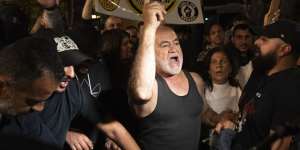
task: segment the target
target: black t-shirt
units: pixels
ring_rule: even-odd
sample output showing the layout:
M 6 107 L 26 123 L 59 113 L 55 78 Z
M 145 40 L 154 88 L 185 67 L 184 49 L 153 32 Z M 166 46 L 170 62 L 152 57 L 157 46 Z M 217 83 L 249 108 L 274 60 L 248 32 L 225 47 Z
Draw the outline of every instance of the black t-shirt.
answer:
M 45 124 L 43 124 L 41 119 L 38 115 L 38 112 L 34 112 L 23 115 L 20 115 L 15 117 L 11 116 L 4 116 L 1 118 L 1 122 L 0 133 L 1 135 L 19 138 L 21 139 L 21 138 L 29 140 L 31 139 L 35 140 L 40 143 L 43 143 L 55 146 L 57 147 L 58 145 L 57 141 L 50 130 L 49 129 Z M 8 142 L 6 143 L 2 143 L 0 149 L 10 145 L 10 144 L 14 142 L 8 140 Z
M 255 95 L 258 89 L 262 86 L 263 86 L 264 82 L 268 77 L 265 73 L 262 73 L 256 70 L 253 70 L 251 74 L 247 83 L 243 89 L 241 96 L 239 100 L 239 109 L 242 110 L 245 104 L 249 102 L 251 99 L 251 98 L 255 97 Z
M 300 88 L 300 68 L 292 68 L 274 74 L 260 81 L 260 85 L 256 90 L 254 97 L 250 100 L 244 105 L 242 110 L 247 113 L 247 116 L 241 132 L 235 137 L 233 145 L 233 149 L 246 149 L 257 145 L 261 143 L 269 134 L 270 130 L 287 123 L 292 124 L 300 124 L 300 117 L 299 119 L 300 111 L 299 107 L 300 105 L 300 100 L 299 102 L 300 94 L 299 90 Z
M 98 58 L 96 63 L 92 64 L 88 66 L 88 72 L 84 74 L 77 73 L 78 77 L 82 91 L 84 92 L 86 96 L 85 98 L 89 101 L 97 101 L 99 105 L 95 106 L 105 112 L 104 108 L 107 106 L 103 107 L 103 102 L 107 97 L 107 93 L 112 89 L 111 82 L 108 69 L 104 60 L 100 58 Z M 95 143 L 99 140 L 98 135 L 99 137 L 98 130 L 94 129 L 94 125 L 81 116 L 77 116 L 72 122 L 71 126 L 72 130 L 79 130 L 85 134 Z M 99 146 L 102 145 L 103 144 L 99 144 Z
M 82 94 L 80 94 L 80 90 L 76 84 L 76 80 L 72 80 L 69 84 L 65 92 L 61 93 L 56 93 L 49 98 L 45 106 L 45 108 L 39 115 L 43 122 L 51 131 L 52 135 L 57 141 L 58 145 L 63 145 L 65 141 L 65 137 L 68 130 L 71 122 L 74 117 L 83 110 L 84 101 L 83 100 Z
M 89 96 L 91 100 L 98 99 L 99 96 L 112 89 L 111 81 L 109 71 L 106 63 L 103 58 L 98 58 L 96 63 L 93 64 L 88 67 L 88 73 L 84 74 L 80 74 L 79 77 L 80 86 L 81 86 L 83 92 L 88 93 L 86 94 L 91 96 Z
M 90 101 L 85 99 L 85 95 L 81 90 L 79 85 L 76 79 L 73 79 L 69 84 L 65 92 L 61 93 L 55 93 L 47 102 L 45 108 L 39 115 L 48 128 L 52 131 L 53 135 L 57 140 L 59 145 L 62 147 L 65 141 L 66 134 L 70 126 L 71 121 L 73 120 L 76 115 L 81 114 L 85 118 L 95 124 L 101 122 L 102 120 L 100 113 L 95 106 L 96 101 Z
M 20 116 L 8 118 L 1 122 L 2 127 L 1 129 L 1 133 L 11 134 L 15 135 L 28 137 L 36 140 L 40 142 L 56 146 L 62 148 L 65 142 L 66 134 L 69 128 L 71 122 L 74 117 L 79 114 L 86 118 L 90 121 L 95 124 L 102 121 L 101 115 L 95 106 L 94 101 L 90 101 L 83 99 L 85 98 L 76 79 L 70 80 L 70 82 L 65 92 L 59 93 L 55 93 L 47 100 L 45 108 L 42 112 L 35 112 Z

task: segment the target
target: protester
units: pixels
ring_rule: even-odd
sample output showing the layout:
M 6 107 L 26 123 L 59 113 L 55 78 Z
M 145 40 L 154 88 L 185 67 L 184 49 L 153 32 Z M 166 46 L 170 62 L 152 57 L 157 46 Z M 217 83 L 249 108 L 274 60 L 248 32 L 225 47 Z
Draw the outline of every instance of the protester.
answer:
M 285 20 L 280 20 L 277 22 L 265 27 L 262 35 L 255 43 L 259 48 L 260 56 L 253 60 L 254 70 L 264 74 L 263 78 L 257 78 L 261 80 L 249 80 L 248 84 L 257 84 L 256 88 L 248 91 L 243 91 L 243 94 L 254 90 L 253 95 L 249 95 L 248 99 L 244 100 L 240 108 L 242 113 L 238 123 L 238 132 L 233 141 L 232 149 L 247 149 L 251 148 L 260 149 L 270 149 L 270 144 L 274 141 L 268 141 L 269 136 L 276 135 L 280 138 L 287 135 L 292 135 L 299 134 L 296 132 L 289 132 L 288 127 L 299 127 L 299 117 L 300 112 L 298 107 L 299 103 L 298 98 L 300 97 L 298 90 L 300 86 L 299 69 L 296 65 L 296 62 L 299 56 L 299 38 L 299 29 L 296 23 Z M 218 130 L 224 126 L 221 122 L 218 126 Z
M 138 39 L 139 35 L 138 28 L 135 26 L 131 25 L 126 27 L 126 32 L 130 35 L 129 37 L 131 44 L 132 42 L 133 48 L 134 53 L 136 50 L 137 50 L 139 42 L 139 37 Z
M 0 70 L 0 135 L 1 140 L 0 147 L 2 149 L 18 149 L 21 147 L 25 147 L 29 149 L 56 149 L 55 147 L 30 138 L 31 136 L 20 136 L 21 128 L 16 125 L 23 123 L 21 116 L 29 114 L 34 111 L 41 111 L 44 109 L 45 99 L 49 98 L 56 89 L 60 81 L 63 77 L 63 67 L 60 59 L 55 51 L 48 51 L 49 46 L 48 42 L 42 39 L 29 37 L 24 39 L 19 40 L 13 44 L 3 48 L 0 52 L 0 62 L 1 66 Z M 23 135 L 29 134 L 32 131 L 28 130 L 27 132 L 23 132 Z M 33 129 L 38 130 L 35 125 Z M 33 121 L 32 119 L 27 121 Z
M 77 81 L 78 80 L 72 79 L 75 75 L 73 65 L 76 65 L 84 61 L 89 60 L 88 57 L 79 52 L 78 47 L 70 37 L 63 35 L 57 35 L 49 30 L 44 32 L 40 32 L 34 37 L 38 37 L 48 39 L 48 42 L 52 43 L 48 50 L 57 51 L 63 61 L 65 74 L 65 77 L 56 88 L 56 92 L 48 99 L 44 110 L 39 113 L 32 113 L 19 117 L 22 121 L 17 124 L 14 124 L 8 127 L 21 129 L 18 135 L 29 137 L 39 141 L 45 143 L 61 148 L 65 142 L 66 134 L 72 120 L 76 115 L 80 114 L 95 124 L 97 128 L 101 130 L 120 145 L 121 148 L 128 149 L 138 149 L 137 145 L 123 126 L 116 121 L 110 120 L 106 120 L 104 116 L 102 116 L 94 106 L 91 101 L 86 101 Z M 76 145 L 72 145 L 72 147 L 76 147 Z
M 231 38 L 232 43 L 227 44 L 228 49 L 230 49 L 231 54 L 239 64 L 240 68 L 236 78 L 240 83 L 242 88 L 243 87 L 244 87 L 248 80 L 253 70 L 252 65 L 252 61 L 250 61 L 254 58 L 256 51 L 254 48 L 254 33 L 250 26 L 247 24 L 238 24 L 233 28 L 233 32 L 232 39 Z
M 122 19 L 118 17 L 114 16 L 108 16 L 105 21 L 104 24 L 104 28 L 100 31 L 102 32 L 107 31 L 113 29 L 122 29 L 124 28 L 124 24 Z M 93 5 L 93 1 L 91 0 L 86 0 L 83 8 L 82 14 L 82 18 L 85 20 L 91 20 L 92 18 Z
M 196 59 L 196 64 L 195 68 L 197 68 L 196 70 L 199 74 L 203 76 L 204 75 L 207 68 L 205 68 L 205 61 L 204 63 L 207 54 L 208 54 L 210 50 L 216 47 L 219 47 L 224 45 L 224 34 L 223 27 L 218 23 L 214 22 L 208 25 L 208 29 L 205 32 L 204 44 L 203 45 L 201 48 L 201 50 L 198 55 Z
M 206 38 L 205 38 L 207 42 L 203 49 L 202 50 L 199 54 L 197 60 L 199 62 L 203 62 L 207 54 L 211 49 L 216 47 L 223 46 L 224 44 L 224 31 L 222 26 L 218 23 L 211 23 L 208 28 L 206 35 Z
M 115 29 L 122 29 L 123 27 L 123 20 L 121 18 L 114 16 L 109 16 L 106 20 L 104 26 L 104 30 L 102 31 L 105 31 Z
M 51 29 L 57 32 L 64 32 L 66 29 L 66 23 L 64 19 L 63 15 L 58 6 L 59 4 L 59 0 L 38 0 L 38 1 L 42 8 L 42 12 L 41 14 L 36 20 L 30 32 L 32 34 L 36 33 L 37 32 L 41 29 Z
M 139 120 L 138 124 L 139 128 L 137 138 L 142 149 L 185 149 L 194 150 L 198 149 L 199 143 L 201 120 L 199 117 L 202 112 L 202 119 L 211 119 L 212 123 L 221 119 L 214 116 L 217 115 L 206 106 L 202 99 L 204 83 L 202 79 L 196 74 L 181 70 L 183 59 L 182 53 L 178 39 L 174 31 L 169 27 L 165 25 L 161 25 L 165 17 L 166 13 L 164 6 L 157 2 L 145 2 L 143 10 L 144 24 L 142 31 L 142 36 L 133 66 L 129 83 L 129 89 L 130 103 Z
M 88 62 L 83 62 L 76 66 L 75 67 L 76 78 L 77 78 L 83 93 L 85 93 L 85 99 L 89 101 L 99 101 L 97 108 L 102 109 L 106 108 L 106 106 L 103 106 L 103 102 L 107 97 L 107 93 L 112 89 L 110 73 L 107 64 L 106 60 L 101 56 L 100 50 L 100 46 L 102 42 L 100 35 L 95 29 L 88 24 L 83 23 L 76 26 L 71 30 L 67 33 L 77 45 L 81 52 L 93 59 Z M 102 149 L 104 141 L 105 136 L 94 127 L 94 125 L 82 117 L 78 116 L 72 121 L 69 132 L 67 134 L 67 138 L 66 140 L 68 144 L 65 145 L 65 149 L 67 149 L 72 145 L 77 145 L 78 150 L 80 145 L 82 149 L 90 149 L 88 145 L 93 145 L 93 149 Z
M 219 114 L 224 111 L 229 110 L 237 113 L 239 109 L 238 106 L 239 97 L 241 96 L 241 88 L 238 82 L 235 78 L 237 71 L 237 65 L 232 58 L 228 52 L 224 48 L 220 47 L 216 47 L 207 54 L 205 67 L 207 71 L 205 80 L 206 84 L 205 93 L 205 99 L 210 107 Z
M 204 95 L 206 99 L 204 99 L 207 103 L 212 109 L 214 111 L 218 114 L 220 114 L 225 111 L 231 111 L 237 115 L 239 111 L 239 99 L 241 95 L 242 88 L 238 82 L 235 78 L 238 68 L 236 63 L 231 56 L 227 50 L 223 47 L 217 47 L 210 50 L 207 55 L 205 61 L 204 67 L 206 71 L 204 75 L 205 87 Z M 202 141 L 207 141 L 209 138 L 209 146 L 213 149 L 217 148 L 217 143 L 219 139 L 217 134 L 216 136 L 212 131 L 212 126 L 206 126 L 204 123 L 201 128 L 202 130 L 201 134 L 203 138 Z M 208 130 L 208 132 L 205 131 Z
M 0 68 L 1 90 L 1 105 L 0 110 L 1 114 L 6 115 L 17 115 L 21 113 L 26 113 L 33 109 L 39 111 L 43 110 L 44 100 L 52 95 L 63 76 L 63 70 L 61 62 L 56 53 L 49 51 L 48 48 L 49 44 L 45 40 L 38 38 L 26 38 L 21 40 L 20 40 L 13 44 L 4 48 L 0 52 L 0 62 L 2 67 Z

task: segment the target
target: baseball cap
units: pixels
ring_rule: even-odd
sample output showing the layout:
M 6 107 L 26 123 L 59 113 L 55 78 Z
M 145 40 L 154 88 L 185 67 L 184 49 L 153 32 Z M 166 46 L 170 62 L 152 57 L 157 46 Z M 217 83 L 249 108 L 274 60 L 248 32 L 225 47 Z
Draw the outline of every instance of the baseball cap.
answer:
M 84 62 L 92 61 L 92 58 L 89 57 L 80 51 L 77 45 L 71 37 L 66 34 L 62 33 L 57 33 L 51 30 L 47 29 L 43 29 L 39 31 L 33 36 L 36 36 L 46 38 L 50 41 L 51 45 L 52 48 L 57 51 L 63 62 L 64 66 L 71 66 L 71 65 L 75 66 L 80 64 Z
M 272 24 L 268 25 L 264 27 L 262 35 L 271 38 L 279 38 L 283 40 L 285 42 L 291 45 L 293 50 L 298 53 L 300 53 L 300 25 L 295 22 L 288 20 L 280 20 Z

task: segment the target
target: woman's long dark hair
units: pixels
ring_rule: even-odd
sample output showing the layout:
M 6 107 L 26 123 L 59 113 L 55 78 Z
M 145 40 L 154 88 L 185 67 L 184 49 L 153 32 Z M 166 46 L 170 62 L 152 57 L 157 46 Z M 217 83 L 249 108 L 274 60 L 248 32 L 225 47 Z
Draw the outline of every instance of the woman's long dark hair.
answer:
M 118 59 L 116 60 L 119 61 L 121 48 L 122 42 L 123 39 L 128 38 L 129 38 L 129 34 L 125 31 L 120 29 L 114 29 L 106 31 L 102 34 L 102 42 L 101 51 L 103 54 L 105 58 L 107 56 L 114 59 Z
M 217 47 L 212 49 L 211 49 L 206 56 L 204 62 L 204 68 L 205 70 L 204 77 L 203 77 L 207 87 L 212 91 L 213 89 L 213 85 L 211 77 L 209 73 L 209 69 L 210 69 L 211 58 L 213 55 L 214 54 L 218 52 L 224 53 L 228 59 L 231 67 L 231 72 L 229 75 L 228 80 L 230 85 L 233 86 L 240 86 L 239 82 L 235 79 L 235 77 L 238 71 L 238 65 L 236 60 L 234 60 L 234 58 L 229 51 L 230 50 L 224 47 Z
M 120 29 L 112 29 L 114 30 L 105 31 L 102 36 L 102 44 L 101 49 L 103 56 L 107 61 L 111 73 L 113 85 L 122 86 L 126 86 L 127 88 L 127 82 L 129 74 L 129 70 L 131 65 L 131 62 L 125 63 L 127 64 L 122 63 L 120 56 L 122 42 L 125 38 L 129 38 L 129 34 L 125 31 Z

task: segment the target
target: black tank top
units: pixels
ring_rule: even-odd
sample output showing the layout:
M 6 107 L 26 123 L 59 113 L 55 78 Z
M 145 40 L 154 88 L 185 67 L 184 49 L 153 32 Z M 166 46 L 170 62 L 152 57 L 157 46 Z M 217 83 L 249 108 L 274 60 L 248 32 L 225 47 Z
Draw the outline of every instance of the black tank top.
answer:
M 158 85 L 158 95 L 157 104 L 155 110 L 151 114 L 144 118 L 140 120 L 139 125 L 139 131 L 138 138 L 140 146 L 144 150 L 198 150 L 199 139 L 200 135 L 200 128 L 201 128 L 199 115 L 200 115 L 202 109 L 203 103 L 202 99 L 197 90 L 196 84 L 189 73 L 185 73 L 188 80 L 189 88 L 188 94 L 184 96 L 178 96 L 173 93 L 169 88 L 167 84 L 163 78 L 157 75 L 156 78 Z

